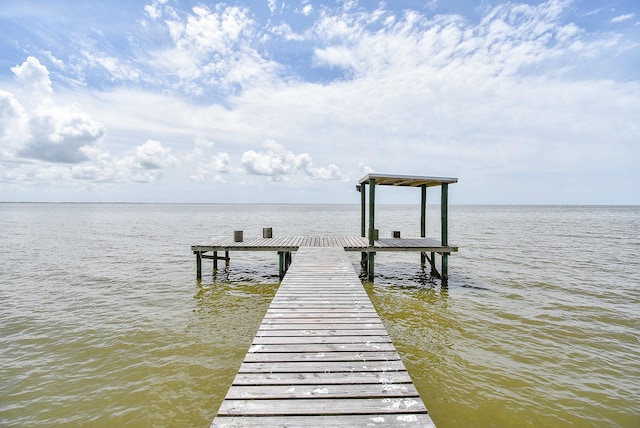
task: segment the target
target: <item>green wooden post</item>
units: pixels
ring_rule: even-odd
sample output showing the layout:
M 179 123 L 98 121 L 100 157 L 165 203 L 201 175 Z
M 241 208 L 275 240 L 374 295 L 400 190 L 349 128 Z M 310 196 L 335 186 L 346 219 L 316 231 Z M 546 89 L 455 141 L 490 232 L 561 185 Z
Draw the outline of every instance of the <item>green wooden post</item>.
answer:
M 374 244 L 375 215 L 375 190 L 376 180 L 373 178 L 371 178 L 369 184 L 370 184 L 369 193 L 369 231 L 368 229 L 369 237 L 369 246 L 373 246 Z
M 441 246 L 448 246 L 448 183 L 443 183 L 441 187 Z M 448 276 L 448 253 L 442 252 L 442 265 L 441 274 L 443 281 L 446 281 Z
M 279 258 L 279 279 L 282 280 L 284 276 L 285 264 L 285 253 L 283 252 L 278 252 Z
M 426 184 L 421 187 L 421 221 L 420 225 L 421 229 L 421 236 L 422 238 L 426 237 L 426 219 L 427 189 Z M 426 254 L 423 252 L 421 252 L 421 267 L 425 265 Z
M 427 194 L 427 190 L 426 185 L 422 185 L 424 186 L 421 186 L 421 224 L 420 222 L 421 228 L 421 237 L 426 237 L 426 216 Z
M 365 237 L 366 235 L 366 183 L 365 185 L 364 183 L 360 185 L 361 201 L 361 237 Z
M 196 277 L 199 281 L 202 277 L 202 268 L 201 253 L 200 251 L 196 251 L 195 253 L 196 257 Z
M 366 184 L 362 183 L 359 188 L 361 201 L 361 237 L 366 237 Z M 365 267 L 367 263 L 367 253 L 362 251 L 361 256 L 361 266 Z
M 375 241 L 375 189 L 376 181 L 374 178 L 370 178 L 369 183 L 369 232 L 368 230 L 369 238 L 369 246 L 373 248 Z M 373 281 L 374 277 L 374 262 L 375 252 L 369 250 L 368 257 L 368 277 L 369 281 Z

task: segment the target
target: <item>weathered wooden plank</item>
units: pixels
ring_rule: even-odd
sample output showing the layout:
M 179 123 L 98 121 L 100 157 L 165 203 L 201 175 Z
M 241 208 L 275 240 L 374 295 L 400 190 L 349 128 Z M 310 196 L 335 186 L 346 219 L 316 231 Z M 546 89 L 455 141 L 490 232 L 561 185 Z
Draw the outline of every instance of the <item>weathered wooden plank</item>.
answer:
M 348 414 L 372 414 L 426 413 L 426 409 L 419 397 L 409 397 L 398 398 L 352 398 L 343 400 L 333 399 L 298 399 L 294 401 L 285 399 L 261 400 L 224 400 L 217 415 L 325 415 Z
M 307 314 L 290 314 L 286 317 L 282 316 L 265 316 L 263 323 L 274 325 L 277 323 L 282 323 L 286 324 L 291 323 L 307 323 L 311 324 L 326 323 L 354 324 L 363 323 L 380 323 L 380 320 L 374 317 L 346 317 L 342 318 L 333 316 L 318 316 L 314 317 Z
M 368 398 L 401 397 L 411 396 L 416 397 L 419 395 L 415 387 L 412 383 L 403 383 L 399 384 L 386 383 L 372 384 L 340 384 L 330 385 L 324 384 L 296 385 L 295 386 L 287 385 L 235 386 L 232 387 L 226 397 L 228 399 L 295 399 L 315 397 L 329 399 L 334 398 Z
M 280 362 L 276 364 L 272 364 L 259 362 L 255 363 L 249 362 L 243 362 L 240 367 L 239 373 L 301 373 L 326 372 L 365 372 L 369 371 L 374 372 L 382 372 L 405 371 L 406 369 L 400 360 L 393 360 L 391 361 L 337 361 L 323 362 L 321 365 L 316 362 Z
M 411 427 L 436 428 L 428 414 L 424 413 L 404 413 L 396 415 L 392 414 L 388 415 L 380 414 L 307 416 L 260 416 L 256 417 L 246 416 L 229 416 L 216 418 L 211 426 L 213 428 L 252 427 L 271 428 L 294 427 L 314 427 L 337 427 L 341 426 L 353 428 L 369 428 L 377 426 L 392 427 Z
M 265 336 L 255 337 L 253 341 L 253 345 L 262 344 L 323 344 L 327 343 L 338 344 L 348 344 L 363 343 L 364 338 L 360 335 L 352 336 L 311 336 L 307 336 L 284 337 L 280 336 L 273 337 L 271 336 Z M 391 339 L 386 335 L 379 336 L 367 336 L 364 343 L 391 343 Z
M 262 362 L 266 363 L 311 361 L 320 362 L 332 361 L 333 362 L 356 361 L 360 362 L 377 361 L 393 361 L 401 359 L 395 351 L 361 351 L 359 352 L 271 352 L 273 353 L 262 352 L 248 353 L 244 360 L 246 362 Z
M 286 352 L 307 353 L 312 352 L 355 352 L 382 351 L 396 351 L 392 343 L 371 343 L 361 342 L 353 344 L 335 344 L 331 343 L 325 344 L 275 344 L 271 345 L 267 344 L 262 344 L 252 345 L 249 349 L 248 353 L 252 353 L 265 352 L 265 353 Z M 247 353 L 247 358 L 250 356 Z
M 300 321 L 291 320 L 283 321 L 265 319 L 260 328 L 261 331 L 268 330 L 326 330 L 336 330 L 351 329 L 369 330 L 384 329 L 384 326 L 380 320 L 370 319 L 370 321 L 366 322 L 361 319 L 357 320 L 353 319 L 349 322 L 325 320 L 319 322 L 306 320 Z
M 299 309 L 281 308 L 269 308 L 266 314 L 269 317 L 288 317 L 292 316 L 311 317 L 328 317 L 332 318 L 355 317 L 369 317 L 377 314 L 374 309 L 371 307 L 367 309 L 360 309 L 357 311 L 351 311 L 350 309 L 334 308 L 323 310 L 314 310 L 300 311 Z
M 296 337 L 303 337 L 316 336 L 330 338 L 340 336 L 345 336 L 352 337 L 357 336 L 363 338 L 370 336 L 376 337 L 385 335 L 386 331 L 383 329 L 329 329 L 313 328 L 315 329 L 293 330 L 277 330 L 259 329 L 256 336 L 261 338 L 266 337 L 287 337 L 291 338 Z
M 306 311 L 302 311 L 298 308 L 274 308 L 269 312 L 268 310 L 266 318 L 282 318 L 286 319 L 291 318 L 303 318 L 307 317 L 330 318 L 342 318 L 343 319 L 353 317 L 368 317 L 375 313 L 373 308 L 370 307 L 353 310 L 353 311 L 348 308 L 336 308 L 328 309 L 325 311 L 322 309 L 318 309 Z
M 370 384 L 374 385 L 383 384 L 408 383 L 413 382 L 406 371 L 398 371 L 396 372 L 327 372 L 305 373 L 238 373 L 233 381 L 233 385 L 292 385 L 325 384 Z

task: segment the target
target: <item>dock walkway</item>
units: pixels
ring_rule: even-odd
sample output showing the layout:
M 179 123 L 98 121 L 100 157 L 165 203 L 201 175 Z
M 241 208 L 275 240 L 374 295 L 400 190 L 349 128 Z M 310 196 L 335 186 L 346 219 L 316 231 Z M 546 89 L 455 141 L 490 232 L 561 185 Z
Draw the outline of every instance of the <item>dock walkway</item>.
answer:
M 213 422 L 212 427 L 253 426 L 257 427 L 388 426 L 409 426 L 434 427 L 433 423 L 395 348 L 365 291 L 343 247 L 339 246 L 298 246 L 294 261 L 283 280 L 261 324 L 250 348 Z

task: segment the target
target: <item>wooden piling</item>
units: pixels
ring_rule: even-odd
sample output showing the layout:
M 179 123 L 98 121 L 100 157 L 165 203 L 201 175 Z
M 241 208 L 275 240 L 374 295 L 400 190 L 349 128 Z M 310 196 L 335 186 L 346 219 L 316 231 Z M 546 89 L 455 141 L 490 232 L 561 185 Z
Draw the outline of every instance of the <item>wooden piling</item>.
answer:
M 196 277 L 199 281 L 200 280 L 202 279 L 202 265 L 201 252 L 199 251 L 195 251 L 196 259 Z
M 448 183 L 443 183 L 441 187 L 441 242 L 442 246 L 448 246 Z M 448 277 L 448 253 L 444 252 L 442 254 L 442 261 L 441 276 L 443 281 L 446 281 Z

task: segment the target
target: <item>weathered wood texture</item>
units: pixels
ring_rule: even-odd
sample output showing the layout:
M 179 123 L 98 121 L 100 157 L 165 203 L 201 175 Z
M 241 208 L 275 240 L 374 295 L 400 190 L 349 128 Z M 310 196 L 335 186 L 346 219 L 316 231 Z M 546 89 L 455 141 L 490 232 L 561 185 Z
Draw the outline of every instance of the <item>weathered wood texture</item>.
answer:
M 455 252 L 459 250 L 457 246 L 443 246 L 437 240 L 428 238 L 404 238 L 400 239 L 394 238 L 376 240 L 371 247 L 367 238 L 356 236 L 289 236 L 266 238 L 256 237 L 244 237 L 244 242 L 234 242 L 233 237 L 215 237 L 209 242 L 191 246 L 192 252 L 225 251 L 296 251 L 301 247 L 339 247 L 349 251 L 396 251 Z
M 343 249 L 334 247 L 309 247 L 301 246 L 268 310 L 249 350 L 213 422 L 211 427 L 240 426 L 266 427 L 379 426 L 434 426 L 423 403 L 386 331 Z

